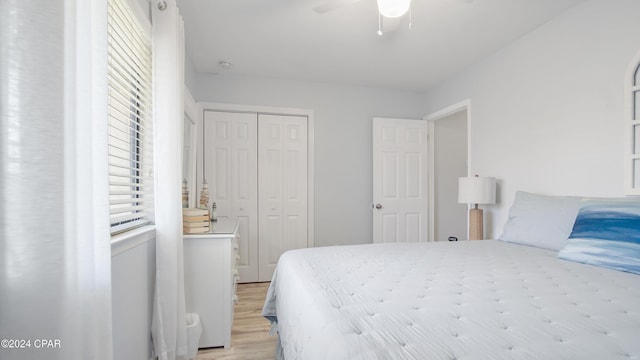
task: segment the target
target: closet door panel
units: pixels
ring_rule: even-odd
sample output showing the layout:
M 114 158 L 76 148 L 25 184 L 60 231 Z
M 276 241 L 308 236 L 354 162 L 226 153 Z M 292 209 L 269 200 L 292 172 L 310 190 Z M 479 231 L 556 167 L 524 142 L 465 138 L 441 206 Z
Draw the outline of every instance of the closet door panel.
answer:
M 307 222 L 308 200 L 307 195 L 308 191 L 307 186 L 307 119 L 300 117 L 283 117 L 286 131 L 285 142 L 286 155 L 287 160 L 285 165 L 287 177 L 286 182 L 287 186 L 285 200 L 285 215 L 287 219 L 288 249 L 302 248 L 307 247 L 307 230 L 308 226 Z
M 282 164 L 282 153 L 280 149 L 266 149 L 264 158 L 260 165 L 263 170 L 261 180 L 265 182 L 264 196 L 263 201 L 266 201 L 273 206 L 281 207 L 281 205 L 283 184 L 282 179 L 282 173 L 283 169 Z M 272 210 L 269 206 L 265 206 L 265 210 Z
M 271 116 L 260 115 L 258 122 L 259 131 L 258 152 L 259 162 L 258 166 L 259 188 L 259 232 L 260 236 L 259 245 L 259 281 L 270 281 L 270 274 L 275 267 L 279 257 L 284 248 L 283 243 L 285 239 L 283 236 L 284 224 L 282 220 L 283 214 L 283 177 L 282 122 Z
M 261 217 L 264 232 L 261 232 L 261 261 L 260 266 L 272 267 L 276 265 L 280 255 L 285 247 L 283 243 L 284 238 L 283 235 L 282 217 L 278 214 L 271 214 L 266 216 Z M 268 281 L 265 279 L 261 279 L 261 281 Z
M 225 202 L 230 200 L 229 178 L 231 174 L 229 173 L 230 155 L 229 149 L 221 146 L 214 146 L 215 166 L 211 169 L 207 169 L 212 175 L 206 177 L 210 191 L 210 206 L 214 200 L 217 202 L 217 206 L 227 207 Z M 215 172 L 214 169 L 221 169 Z
M 249 174 L 251 169 L 250 162 L 250 155 L 248 150 L 244 149 L 239 149 L 235 155 L 235 162 L 236 164 L 235 169 L 235 176 L 238 180 L 236 191 L 236 198 L 240 201 L 246 201 L 250 200 L 251 194 L 251 186 L 252 186 Z
M 268 115 L 260 114 L 258 122 L 259 126 L 259 143 L 258 156 L 260 160 L 258 166 L 259 186 L 260 270 L 259 277 L 262 282 L 270 280 L 280 255 L 287 250 L 307 247 L 307 117 Z
M 238 269 L 241 282 L 253 282 L 258 281 L 258 241 L 257 182 L 257 113 L 236 113 L 212 111 L 205 111 L 203 128 L 204 132 L 204 177 L 209 181 L 210 195 L 210 202 L 216 201 L 218 218 L 238 219 L 239 223 L 238 239 L 239 249 Z
M 235 158 L 232 165 L 233 174 L 232 187 L 233 191 L 232 202 L 232 214 L 244 224 L 243 228 L 239 230 L 239 258 L 238 269 L 241 282 L 253 282 L 258 281 L 259 264 L 258 259 L 258 218 L 257 203 L 258 199 L 257 190 L 257 114 L 237 113 L 233 115 L 234 128 L 233 129 L 233 143 L 232 147 Z

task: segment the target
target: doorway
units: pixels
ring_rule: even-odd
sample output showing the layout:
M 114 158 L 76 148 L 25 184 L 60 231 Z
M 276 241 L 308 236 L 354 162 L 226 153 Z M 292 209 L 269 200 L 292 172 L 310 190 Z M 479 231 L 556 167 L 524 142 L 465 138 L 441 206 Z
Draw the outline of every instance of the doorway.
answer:
M 467 239 L 467 204 L 458 204 L 458 178 L 468 176 L 469 160 L 468 142 L 469 136 L 468 128 L 469 120 L 469 102 L 465 101 L 442 110 L 426 117 L 429 123 L 430 140 L 429 144 L 430 188 L 430 240 L 435 241 L 445 241 L 453 238 L 461 240 Z

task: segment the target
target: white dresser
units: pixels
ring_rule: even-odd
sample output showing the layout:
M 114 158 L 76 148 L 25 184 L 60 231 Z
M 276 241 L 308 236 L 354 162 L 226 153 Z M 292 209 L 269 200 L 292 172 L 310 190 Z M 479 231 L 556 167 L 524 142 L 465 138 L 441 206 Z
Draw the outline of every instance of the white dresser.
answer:
M 238 279 L 237 265 L 238 253 L 238 243 L 237 239 L 238 223 L 227 219 L 220 219 L 213 223 L 210 233 L 194 235 L 184 235 L 184 258 L 186 309 L 187 313 L 199 313 L 203 329 L 198 348 L 221 347 L 230 348 L 234 306 L 237 301 L 236 286 Z

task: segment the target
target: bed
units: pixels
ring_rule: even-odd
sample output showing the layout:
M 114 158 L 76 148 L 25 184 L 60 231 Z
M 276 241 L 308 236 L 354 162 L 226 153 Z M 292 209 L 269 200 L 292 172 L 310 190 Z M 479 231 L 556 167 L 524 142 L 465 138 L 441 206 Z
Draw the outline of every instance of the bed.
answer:
M 616 269 L 584 258 L 584 244 L 574 244 L 587 238 L 576 229 L 584 209 L 583 199 L 567 198 L 563 208 L 557 198 L 519 193 L 510 212 L 510 216 L 500 240 L 342 246 L 294 250 L 281 255 L 264 304 L 263 315 L 270 319 L 279 337 L 278 357 L 286 359 L 617 359 L 640 358 L 640 275 L 633 273 L 636 253 L 632 253 L 631 268 Z M 534 211 L 526 210 L 531 201 L 517 201 L 531 195 L 534 200 L 546 199 L 551 213 L 541 214 L 545 207 L 533 206 Z M 547 221 L 536 229 L 526 232 L 533 222 Z M 640 223 L 629 223 L 628 233 Z M 596 253 L 607 252 L 597 248 Z

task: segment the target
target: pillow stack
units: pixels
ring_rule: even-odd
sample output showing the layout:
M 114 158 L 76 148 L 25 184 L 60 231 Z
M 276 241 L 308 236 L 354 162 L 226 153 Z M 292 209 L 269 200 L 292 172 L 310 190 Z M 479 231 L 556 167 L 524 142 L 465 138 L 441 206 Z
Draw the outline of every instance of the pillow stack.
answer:
M 560 196 L 547 196 L 518 191 L 514 203 L 509 212 L 509 218 L 499 240 L 558 251 L 558 258 L 640 274 L 640 201 L 628 198 L 614 199 L 582 199 L 578 197 Z

